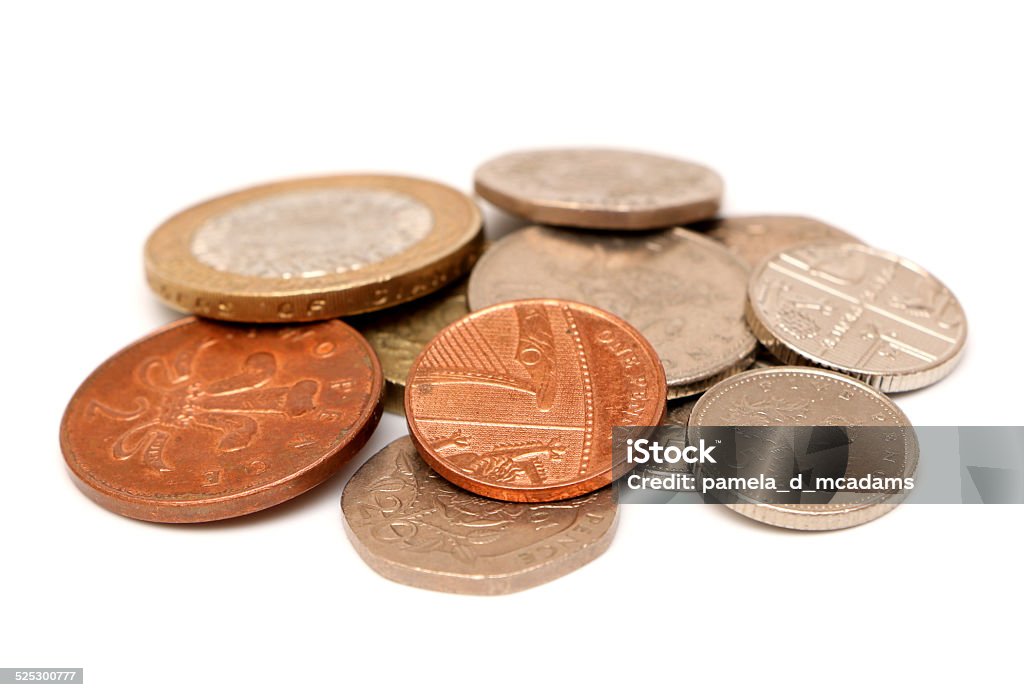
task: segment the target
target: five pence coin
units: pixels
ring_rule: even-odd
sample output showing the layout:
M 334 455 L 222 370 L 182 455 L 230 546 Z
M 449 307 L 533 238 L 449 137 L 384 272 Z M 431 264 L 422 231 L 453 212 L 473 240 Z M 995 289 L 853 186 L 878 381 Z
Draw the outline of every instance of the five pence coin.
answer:
M 907 417 L 886 395 L 848 376 L 814 368 L 784 367 L 746 371 L 714 386 L 698 400 L 688 419 L 688 442 L 712 441 L 726 426 L 736 442 L 737 462 L 720 456 L 715 460 L 697 466 L 697 478 L 754 477 L 760 473 L 781 477 L 784 483 L 793 472 L 772 471 L 772 467 L 789 467 L 796 463 L 806 467 L 816 456 L 827 463 L 824 469 L 831 475 L 859 479 L 870 475 L 881 480 L 913 478 L 918 464 L 918 439 Z M 821 492 L 806 472 L 808 491 L 752 489 L 730 493 L 720 501 L 742 515 L 774 526 L 802 530 L 833 530 L 862 524 L 889 512 L 908 494 L 908 489 Z M 809 443 L 803 460 L 796 459 L 797 439 Z

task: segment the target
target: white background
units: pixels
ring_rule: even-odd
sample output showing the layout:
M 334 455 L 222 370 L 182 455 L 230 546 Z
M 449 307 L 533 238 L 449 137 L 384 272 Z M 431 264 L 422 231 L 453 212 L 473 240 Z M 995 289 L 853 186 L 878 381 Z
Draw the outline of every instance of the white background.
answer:
M 519 1 L 506 6 L 378 3 L 218 7 L 177 2 L 160 11 L 129 5 L 23 3 L 0 10 L 0 218 L 3 252 L 3 447 L 0 459 L 0 666 L 85 666 L 87 686 L 39 690 L 107 695 L 287 690 L 296 694 L 601 692 L 661 686 L 688 693 L 891 693 L 900 688 L 1019 690 L 1022 507 L 909 506 L 862 528 L 827 534 L 795 534 L 760 526 L 716 507 L 633 507 L 623 510 L 616 542 L 604 557 L 566 578 L 520 594 L 494 598 L 458 597 L 412 589 L 380 579 L 361 562 L 342 532 L 338 501 L 344 481 L 362 459 L 405 431 L 403 420 L 388 415 L 371 442 L 344 474 L 290 504 L 234 522 L 192 527 L 146 525 L 108 513 L 78 494 L 63 467 L 56 431 L 64 405 L 81 380 L 112 352 L 174 317 L 146 290 L 140 258 L 145 237 L 163 218 L 207 196 L 274 178 L 340 171 L 384 171 L 428 176 L 468 190 L 476 164 L 509 148 L 570 144 L 616 145 L 663 152 L 708 163 L 726 178 L 726 213 L 782 212 L 811 214 L 924 265 L 950 285 L 968 311 L 971 327 L 967 357 L 950 379 L 897 401 L 917 425 L 1020 424 L 1022 109 L 1020 16 L 965 3 L 959 11 L 931 4 L 681 5 L 631 1 L 620 6 Z

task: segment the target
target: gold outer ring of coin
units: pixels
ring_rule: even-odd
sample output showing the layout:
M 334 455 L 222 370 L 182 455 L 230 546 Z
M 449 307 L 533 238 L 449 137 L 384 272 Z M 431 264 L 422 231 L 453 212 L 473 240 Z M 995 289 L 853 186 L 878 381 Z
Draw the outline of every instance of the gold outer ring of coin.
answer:
M 489 160 L 479 167 L 474 176 L 475 191 L 483 198 L 501 209 L 531 222 L 558 226 L 622 232 L 650 230 L 681 225 L 710 218 L 719 211 L 724 187 L 721 177 L 713 170 L 701 164 L 651 153 L 603 148 L 564 148 L 548 150 L 532 150 L 511 152 Z M 679 182 L 675 190 L 668 188 L 658 193 L 666 196 L 663 201 L 632 205 L 602 199 L 601 190 L 594 191 L 594 202 L 582 202 L 561 196 L 553 189 L 542 195 L 529 195 L 517 190 L 516 182 L 506 177 L 494 177 L 492 170 L 513 159 L 558 157 L 563 156 L 575 157 L 608 156 L 639 161 L 647 160 L 676 168 L 689 170 L 688 174 L 701 177 L 708 193 L 687 195 L 685 182 Z M 619 177 L 617 181 L 609 182 L 609 192 L 628 184 L 630 180 Z
M 907 489 L 886 496 L 884 502 L 866 502 L 850 505 L 845 508 L 824 509 L 814 504 L 782 506 L 766 502 L 752 503 L 723 503 L 726 507 L 750 519 L 777 527 L 803 531 L 829 531 L 850 528 L 872 521 L 892 511 L 910 494 Z M 908 467 L 904 477 L 915 477 L 920 454 L 917 436 L 904 412 L 884 393 L 849 376 L 814 367 L 769 367 L 741 373 L 719 383 L 697 400 L 688 418 L 687 437 L 690 442 L 696 441 L 694 433 L 699 426 L 699 413 L 704 406 L 736 385 L 757 376 L 771 373 L 800 374 L 834 380 L 871 396 L 893 413 L 901 428 L 911 437 L 906 448 Z
M 950 374 L 963 355 L 967 332 L 967 320 L 959 302 L 947 286 L 924 268 L 898 255 L 855 242 L 824 242 L 818 241 L 791 246 L 764 260 L 750 275 L 745 315 L 749 327 L 760 343 L 777 359 L 788 365 L 826 368 L 853 377 L 885 393 L 892 393 L 914 390 L 933 384 Z M 832 361 L 815 354 L 775 331 L 760 302 L 756 300 L 765 293 L 765 273 L 781 259 L 794 253 L 819 247 L 857 250 L 869 256 L 879 258 L 908 270 L 946 294 L 962 328 L 953 340 L 946 354 L 927 368 L 913 367 L 904 369 L 876 370 Z M 863 306 L 858 298 L 854 304 Z
M 261 323 L 312 321 L 359 314 L 389 307 L 427 295 L 469 272 L 480 253 L 483 240 L 482 216 L 476 203 L 462 192 L 438 182 L 406 176 L 371 174 L 347 174 L 287 180 L 256 186 L 214 198 L 180 212 L 159 226 L 148 239 L 145 249 L 145 265 L 148 284 L 164 303 L 178 310 L 220 320 Z M 210 218 L 270 196 L 307 190 L 354 187 L 381 190 L 405 195 L 428 207 L 433 215 L 433 227 L 427 236 L 396 254 L 358 269 L 312 277 L 270 278 L 221 271 L 201 262 L 191 251 L 191 239 L 198 228 Z

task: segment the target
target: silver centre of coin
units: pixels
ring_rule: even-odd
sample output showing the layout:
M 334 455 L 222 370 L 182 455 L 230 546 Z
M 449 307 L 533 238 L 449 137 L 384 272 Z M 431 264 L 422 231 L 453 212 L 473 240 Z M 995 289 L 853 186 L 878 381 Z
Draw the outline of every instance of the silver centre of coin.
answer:
M 314 189 L 281 193 L 247 203 L 210 218 L 195 231 L 191 241 L 190 251 L 199 261 L 220 271 L 265 278 L 309 278 L 355 270 L 402 252 L 428 236 L 435 224 L 430 208 L 410 196 L 391 191 L 355 187 Z

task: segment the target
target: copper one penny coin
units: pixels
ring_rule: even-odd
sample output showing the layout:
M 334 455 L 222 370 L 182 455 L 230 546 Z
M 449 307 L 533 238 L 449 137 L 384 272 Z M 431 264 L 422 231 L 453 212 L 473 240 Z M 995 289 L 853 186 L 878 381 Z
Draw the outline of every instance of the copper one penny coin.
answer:
M 500 303 L 473 313 L 443 329 L 416 358 L 410 371 L 405 394 L 405 408 L 412 439 L 426 463 L 449 481 L 476 494 L 509 501 L 535 502 L 566 499 L 599 489 L 613 480 L 612 429 L 616 426 L 658 426 L 664 415 L 666 403 L 666 376 L 654 348 L 638 331 L 619 318 L 591 306 L 561 300 L 539 299 Z
M 202 522 L 234 517 L 261 510 L 298 496 L 330 477 L 366 442 L 380 418 L 383 381 L 380 365 L 370 346 L 358 333 L 340 321 L 281 327 L 228 325 L 188 317 L 169 325 L 120 351 L 97 368 L 78 389 L 65 410 L 60 433 L 62 450 L 76 485 L 95 502 L 121 515 L 156 522 Z

